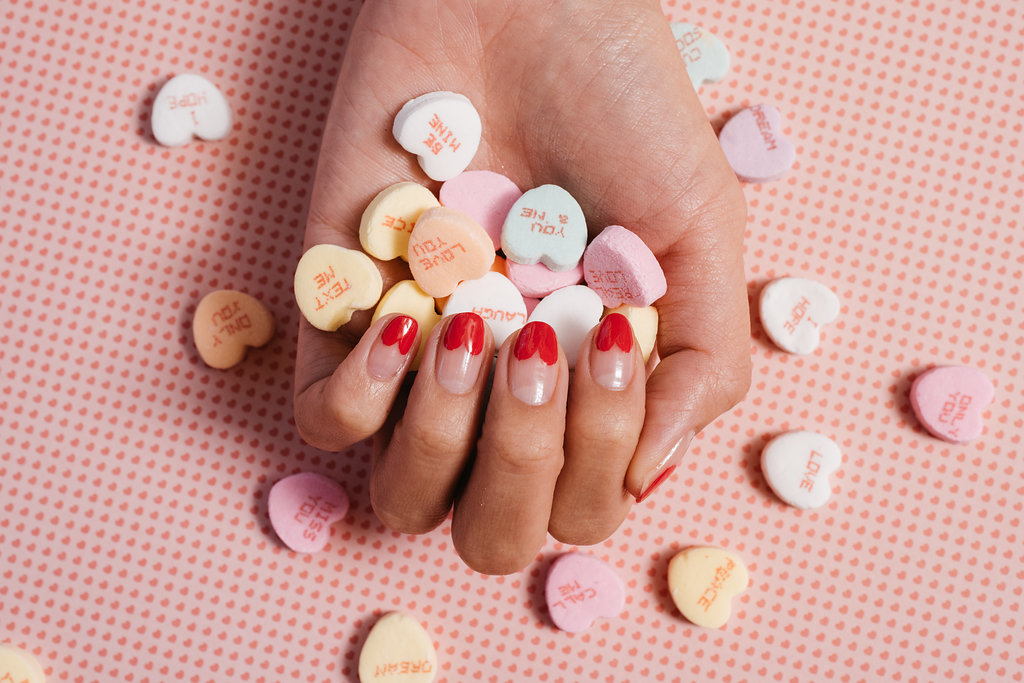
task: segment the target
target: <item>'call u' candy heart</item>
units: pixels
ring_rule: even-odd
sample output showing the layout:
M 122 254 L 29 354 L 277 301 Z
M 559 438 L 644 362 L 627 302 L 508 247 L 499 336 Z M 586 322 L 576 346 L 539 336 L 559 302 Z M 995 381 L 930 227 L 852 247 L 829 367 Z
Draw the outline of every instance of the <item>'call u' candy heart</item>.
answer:
M 561 630 L 573 633 L 584 631 L 599 617 L 612 618 L 620 615 L 625 603 L 625 593 L 622 580 L 610 566 L 599 558 L 584 553 L 575 552 L 562 555 L 552 563 L 546 578 L 545 595 L 549 613 L 554 624 Z
M 709 83 L 719 81 L 727 74 L 730 63 L 730 55 L 724 44 L 709 31 L 697 25 L 681 22 L 669 24 L 676 41 L 677 48 L 686 66 L 687 72 L 695 89 L 699 88 L 705 82 Z
M 911 406 L 922 425 L 931 433 L 941 439 L 954 443 L 965 443 L 979 436 L 983 430 L 983 411 L 994 399 L 994 387 L 990 379 L 982 372 L 974 368 L 963 366 L 939 366 L 926 371 L 915 380 L 910 391 Z
M 211 141 L 222 139 L 231 131 L 232 115 L 227 101 L 219 89 L 202 76 L 191 74 L 181 74 L 169 80 L 159 91 L 154 101 L 151 118 L 152 131 L 157 143 L 167 147 L 175 147 L 187 144 L 193 137 Z
M 310 471 L 289 476 L 275 483 L 268 495 L 268 514 L 273 528 L 283 543 L 296 552 L 311 553 L 324 549 L 329 539 L 331 524 L 343 518 L 347 512 L 349 504 L 348 497 L 341 485 L 325 476 Z
M 819 346 L 822 326 L 833 321 L 839 315 L 840 305 L 838 297 L 825 285 L 806 278 L 786 277 L 772 281 L 762 289 L 759 301 L 759 310 L 762 326 L 774 343 L 787 352 L 802 355 L 811 354 Z
M 796 154 L 793 144 L 783 136 L 781 115 L 772 105 L 760 104 L 740 111 L 726 122 L 719 135 L 720 144 L 729 163 L 741 181 L 757 183 L 777 180 L 787 173 L 795 162 Z

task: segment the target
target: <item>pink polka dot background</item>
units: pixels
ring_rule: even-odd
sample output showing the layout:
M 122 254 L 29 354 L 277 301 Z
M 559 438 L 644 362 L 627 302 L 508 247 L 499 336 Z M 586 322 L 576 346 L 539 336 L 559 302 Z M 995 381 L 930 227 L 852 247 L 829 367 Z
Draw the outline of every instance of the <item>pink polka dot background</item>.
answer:
M 833 287 L 843 311 L 813 356 L 795 358 L 775 349 L 754 319 L 754 377 L 748 399 L 700 435 L 683 467 L 608 540 L 589 551 L 612 563 L 627 585 L 626 610 L 576 636 L 554 630 L 543 604 L 543 575 L 563 546 L 550 541 L 535 564 L 519 575 L 487 578 L 464 568 L 452 549 L 447 525 L 421 538 L 389 533 L 368 505 L 366 447 L 331 456 L 301 443 L 291 418 L 291 389 L 298 314 L 290 292 L 321 129 L 357 3 L 346 0 L 160 1 L 7 0 L 0 13 L 0 639 L 32 651 L 55 681 L 354 681 L 360 644 L 379 614 L 400 608 L 419 618 L 435 641 L 446 681 L 1021 681 L 1024 668 L 1024 460 L 1024 296 L 1024 149 L 1024 12 L 1016 0 L 666 0 L 666 14 L 711 28 L 732 50 L 730 75 L 699 93 L 716 128 L 745 104 L 770 103 L 779 109 L 799 155 L 795 169 L 780 182 L 747 187 L 746 269 L 752 301 L 766 282 L 781 275 L 809 276 Z M 722 632 L 692 627 L 674 611 L 664 576 L 671 555 L 692 543 L 722 545 L 745 557 L 753 581 Z M 925 434 L 908 407 L 911 380 L 934 364 L 968 364 L 986 371 L 997 387 L 984 435 L 968 445 L 949 445 Z M 345 482 L 353 507 L 319 555 L 296 555 L 279 544 L 266 519 L 266 492 L 283 475 L 317 471 Z M 830 505 L 815 512 L 786 508 L 770 493 L 758 469 L 759 451 L 771 436 L 798 427 L 835 439 L 845 453 Z M 276 339 L 228 372 L 209 369 L 198 359 L 190 335 L 191 316 L 204 293 L 229 286 L 263 300 L 279 323 Z M 235 111 L 234 130 L 225 141 L 164 150 L 153 143 L 147 121 L 156 90 L 170 75 L 201 72 L 221 87 Z

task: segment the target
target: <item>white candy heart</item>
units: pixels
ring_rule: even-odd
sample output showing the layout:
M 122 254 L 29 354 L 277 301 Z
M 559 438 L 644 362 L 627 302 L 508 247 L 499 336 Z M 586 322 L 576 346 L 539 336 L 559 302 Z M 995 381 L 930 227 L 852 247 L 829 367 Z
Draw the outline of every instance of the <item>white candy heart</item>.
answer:
M 152 108 L 151 125 L 154 137 L 159 144 L 168 147 L 175 147 L 187 144 L 194 137 L 209 141 L 222 139 L 231 131 L 232 116 L 229 104 L 219 89 L 202 76 L 191 74 L 181 74 L 169 80 L 158 92 Z
M 834 320 L 839 315 L 840 305 L 838 297 L 826 286 L 810 279 L 791 277 L 785 277 L 773 281 L 763 288 L 759 302 L 760 317 L 764 330 L 781 349 L 794 354 L 803 355 L 812 353 L 819 345 L 822 326 Z
M 787 504 L 800 509 L 812 509 L 824 506 L 832 495 L 828 476 L 837 470 L 841 464 L 842 454 L 837 444 L 825 436 L 809 431 L 793 431 L 775 437 L 763 449 L 761 457 L 761 468 L 767 483 L 780 499 Z
M 417 155 L 421 168 L 431 178 L 438 181 L 446 181 L 453 178 L 466 169 L 475 155 L 481 138 L 482 126 L 478 112 L 468 98 L 460 94 L 444 91 L 439 91 L 423 95 L 407 102 L 396 116 L 393 125 L 393 135 L 400 145 L 409 152 Z
M 524 325 L 527 320 L 526 305 L 522 295 L 513 283 L 504 275 L 492 271 L 477 279 L 465 281 L 459 284 L 449 298 L 444 309 L 444 315 L 448 316 L 463 312 L 473 312 L 479 315 L 488 325 L 492 333 L 496 350 L 500 348 L 509 335 Z
M 604 309 L 600 296 L 588 287 L 581 285 L 574 285 L 557 290 L 539 302 L 529 317 L 528 322 L 538 320 L 549 324 L 555 331 L 558 341 L 566 356 L 570 369 L 575 367 L 577 355 L 586 335 L 600 322 Z
M 687 72 L 695 89 L 706 83 L 719 81 L 727 74 L 730 64 L 730 55 L 724 44 L 709 31 L 697 25 L 681 22 L 669 24 L 676 40 L 677 48 L 686 66 Z

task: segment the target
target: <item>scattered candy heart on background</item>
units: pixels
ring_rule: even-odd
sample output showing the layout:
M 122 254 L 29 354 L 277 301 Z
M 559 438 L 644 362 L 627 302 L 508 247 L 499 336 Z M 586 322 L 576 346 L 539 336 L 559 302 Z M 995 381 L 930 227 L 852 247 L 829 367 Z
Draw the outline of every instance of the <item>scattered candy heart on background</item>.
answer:
M 779 179 L 789 171 L 795 162 L 796 154 L 793 144 L 783 136 L 781 115 L 773 106 L 762 104 L 741 110 L 726 122 L 719 134 L 719 142 L 728 161 L 740 180 L 747 182 L 766 182 Z
M 800 355 L 810 354 L 819 346 L 822 326 L 836 319 L 840 310 L 839 298 L 828 287 L 809 278 L 785 277 L 773 281 L 764 287 L 759 297 L 759 315 L 764 330 L 776 345 L 788 352 Z
M 199 355 L 208 366 L 219 369 L 227 369 L 242 361 L 248 347 L 261 347 L 272 339 L 275 329 L 274 319 L 267 309 L 256 299 L 244 293 L 232 290 L 219 290 L 206 294 L 197 306 L 193 319 L 193 336 Z
M 42 667 L 30 653 L 16 646 L 5 643 L 0 643 L 0 683 L 45 683 L 45 673 Z
M 283 543 L 295 552 L 312 553 L 322 550 L 329 540 L 331 524 L 343 518 L 347 512 L 349 505 L 348 497 L 341 485 L 328 477 L 313 472 L 306 472 L 289 476 L 275 483 L 268 494 L 268 515 L 272 526 Z
M 965 443 L 979 436 L 983 431 L 983 411 L 994 399 L 994 387 L 990 379 L 978 369 L 964 366 L 940 366 L 928 370 L 919 376 L 911 386 L 910 395 L 911 406 L 920 423 L 931 433 L 941 439 L 954 443 Z
M 333 331 L 349 321 L 355 310 L 365 310 L 375 306 L 380 298 L 383 287 L 381 275 L 371 259 L 363 252 L 329 244 L 319 244 L 307 250 L 300 259 L 294 277 L 294 291 L 297 303 L 304 317 L 316 328 L 326 331 Z
M 154 137 L 158 143 L 166 147 L 184 146 L 194 138 L 212 141 L 221 139 L 228 135 L 232 126 L 232 116 L 229 104 L 219 89 L 202 76 L 191 74 L 181 74 L 172 78 L 162 86 L 154 101 L 151 117 L 151 126 Z
M 699 88 L 702 84 L 719 81 L 727 74 L 730 64 L 730 55 L 725 45 L 708 30 L 696 25 L 682 22 L 674 22 L 669 25 L 676 40 L 677 48 L 686 66 L 687 72 L 695 89 Z
M 625 604 L 625 591 L 621 578 L 609 565 L 599 558 L 585 553 L 573 552 L 559 556 L 551 565 L 546 577 L 545 594 L 549 614 L 555 626 L 564 631 L 578 633 L 588 628 L 598 618 L 614 618 L 620 614 Z
M 766 482 L 781 500 L 787 504 L 800 509 L 812 509 L 827 504 L 832 492 L 828 476 L 838 469 L 842 460 L 842 454 L 837 444 L 827 437 L 810 431 L 793 431 L 776 436 L 764 447 L 761 457 L 761 466 Z
M 435 679 L 437 671 L 437 654 L 429 634 L 417 620 L 401 612 L 391 612 L 381 617 L 370 630 L 360 652 L 358 667 L 359 680 L 363 683 L 384 680 L 406 683 L 430 683 Z
M 439 181 L 447 181 L 457 176 L 465 170 L 475 155 L 481 139 L 482 125 L 478 112 L 469 99 L 458 93 L 439 91 L 426 94 L 411 100 L 405 104 L 395 117 L 392 132 L 398 143 L 408 152 L 417 155 L 420 166 L 429 178 Z
M 692 547 L 679 552 L 670 562 L 668 572 L 669 589 L 673 600 L 683 616 L 696 625 L 711 628 L 722 628 L 730 617 L 732 601 L 748 587 L 749 580 L 747 570 L 741 559 L 733 553 L 717 547 Z

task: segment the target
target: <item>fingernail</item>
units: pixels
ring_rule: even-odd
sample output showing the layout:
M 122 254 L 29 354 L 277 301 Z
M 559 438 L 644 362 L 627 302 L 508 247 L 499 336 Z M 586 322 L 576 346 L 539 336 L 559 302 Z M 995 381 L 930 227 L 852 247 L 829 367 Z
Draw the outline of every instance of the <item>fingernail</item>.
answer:
M 633 375 L 634 365 L 631 352 L 633 347 L 633 336 L 631 327 L 626 317 L 618 313 L 611 313 L 602 321 L 594 340 L 595 349 L 590 355 L 590 365 L 591 375 L 598 384 L 610 390 L 619 391 L 629 385 Z
M 651 495 L 672 473 L 681 461 L 686 452 L 694 434 L 690 432 L 677 442 L 648 474 L 641 488 L 641 494 L 637 497 L 636 502 L 641 503 Z
M 477 383 L 483 359 L 482 355 L 484 344 L 484 322 L 478 314 L 465 311 L 454 316 L 448 321 L 447 326 L 439 341 L 436 364 L 436 377 L 439 384 L 448 392 L 455 395 L 464 395 Z
M 414 318 L 404 315 L 399 315 L 390 321 L 384 328 L 368 354 L 367 363 L 367 370 L 372 377 L 380 381 L 390 380 L 402 370 L 408 360 L 409 352 L 413 348 L 419 326 Z
M 550 399 L 554 391 L 558 376 L 558 347 L 556 335 L 552 327 L 546 323 L 539 321 L 534 321 L 529 323 L 520 330 L 509 362 L 508 382 L 511 393 L 526 404 L 534 406 L 542 405 Z

